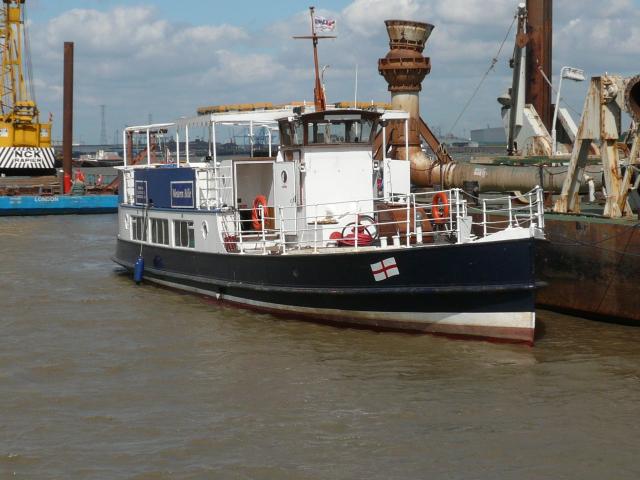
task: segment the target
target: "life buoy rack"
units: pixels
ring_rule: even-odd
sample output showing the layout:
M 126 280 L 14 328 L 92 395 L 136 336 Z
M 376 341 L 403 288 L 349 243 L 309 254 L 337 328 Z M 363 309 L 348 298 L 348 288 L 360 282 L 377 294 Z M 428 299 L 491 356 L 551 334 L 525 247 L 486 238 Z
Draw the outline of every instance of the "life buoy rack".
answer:
M 266 229 L 270 228 L 271 222 L 269 211 L 267 204 L 267 198 L 263 195 L 257 195 L 253 202 L 252 215 L 251 214 L 252 222 L 252 226 L 254 230 L 262 230 L 262 223 L 263 219 L 261 213 L 265 216 L 264 221 Z
M 446 223 L 449 218 L 450 209 L 448 195 L 444 192 L 438 192 L 433 196 L 432 203 L 431 213 L 433 218 L 435 222 L 439 224 Z

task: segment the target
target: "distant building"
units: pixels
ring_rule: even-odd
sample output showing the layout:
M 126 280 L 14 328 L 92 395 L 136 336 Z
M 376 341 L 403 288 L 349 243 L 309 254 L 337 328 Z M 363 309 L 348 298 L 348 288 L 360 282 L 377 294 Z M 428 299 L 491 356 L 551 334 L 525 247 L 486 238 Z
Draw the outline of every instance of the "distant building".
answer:
M 447 134 L 441 139 L 442 143 L 449 147 L 474 147 L 472 148 L 478 147 L 478 143 L 472 140 L 455 136 L 451 134 Z
M 486 127 L 488 128 L 481 129 L 471 130 L 470 134 L 471 136 L 471 140 L 481 145 L 505 145 L 507 141 L 505 130 L 503 127 Z

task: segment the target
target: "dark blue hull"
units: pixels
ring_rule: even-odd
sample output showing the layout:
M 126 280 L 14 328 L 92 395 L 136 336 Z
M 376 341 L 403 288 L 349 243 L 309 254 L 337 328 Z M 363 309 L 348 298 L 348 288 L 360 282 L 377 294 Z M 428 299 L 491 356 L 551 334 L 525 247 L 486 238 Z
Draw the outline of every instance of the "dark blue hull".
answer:
M 247 307 L 297 318 L 363 327 L 408 331 L 484 337 L 532 343 L 535 323 L 534 300 L 536 286 L 533 266 L 535 240 L 531 239 L 416 248 L 382 249 L 344 253 L 269 255 L 214 254 L 144 245 L 145 279 L 165 285 L 199 293 Z M 141 245 L 119 239 L 114 261 L 132 271 Z M 392 258 L 398 273 L 381 280 L 374 275 L 374 265 Z

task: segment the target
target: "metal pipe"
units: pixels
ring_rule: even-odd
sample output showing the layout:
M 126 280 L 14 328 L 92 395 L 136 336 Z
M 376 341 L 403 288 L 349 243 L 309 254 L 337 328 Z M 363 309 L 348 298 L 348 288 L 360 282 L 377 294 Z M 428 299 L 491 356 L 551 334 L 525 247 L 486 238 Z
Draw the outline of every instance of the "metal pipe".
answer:
M 150 130 L 148 126 L 146 129 L 146 134 L 147 154 L 147 165 L 151 165 L 151 154 L 150 135 Z
M 189 141 L 190 143 L 189 134 L 189 126 L 188 123 L 185 127 L 185 143 L 186 163 L 189 164 L 190 162 L 190 148 Z
M 422 152 L 418 152 L 411 157 L 411 177 L 414 184 L 422 187 L 442 185 L 444 189 L 451 188 L 464 188 L 464 181 L 476 181 L 481 192 L 496 191 L 529 191 L 537 185 L 542 185 L 545 191 L 558 193 L 562 191 L 562 187 L 567 171 L 566 167 L 513 166 L 476 164 L 460 162 L 453 162 L 443 165 L 439 168 L 434 160 Z M 585 174 L 594 179 L 597 189 L 602 187 L 602 167 L 598 165 L 586 167 Z M 580 189 L 581 193 L 585 193 L 589 190 L 587 183 L 583 182 Z
M 552 128 L 551 132 L 552 140 L 552 156 L 556 156 L 558 154 L 557 149 L 557 130 L 556 128 L 559 105 L 561 97 L 560 97 L 563 79 L 565 70 L 568 67 L 562 67 L 559 80 L 554 111 L 552 123 Z
M 216 133 L 215 122 L 211 122 L 211 129 L 213 148 L 213 155 L 214 169 L 217 169 L 217 156 L 216 137 Z
M 179 126 L 176 127 L 176 132 L 175 136 L 176 140 L 176 167 L 180 168 L 180 143 Z
M 122 133 L 123 151 L 123 164 L 125 168 L 128 164 L 128 156 L 127 139 L 128 133 L 126 129 L 124 129 Z
M 73 93 L 74 59 L 74 42 L 64 42 L 64 63 L 63 108 L 63 191 L 65 194 L 70 192 L 72 179 L 72 154 L 73 132 Z
M 126 145 L 128 158 L 133 162 L 134 159 L 133 154 L 133 132 L 129 130 L 127 132 L 127 141 Z

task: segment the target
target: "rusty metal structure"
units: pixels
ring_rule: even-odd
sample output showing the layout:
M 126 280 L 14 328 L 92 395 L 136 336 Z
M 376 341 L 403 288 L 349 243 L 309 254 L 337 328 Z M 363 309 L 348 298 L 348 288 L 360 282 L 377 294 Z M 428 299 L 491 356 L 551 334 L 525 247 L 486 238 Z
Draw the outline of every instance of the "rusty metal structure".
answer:
M 551 88 L 542 73 L 551 79 L 552 63 L 553 6 L 553 0 L 527 0 L 526 5 L 527 14 L 526 33 L 528 39 L 526 61 L 526 79 L 525 100 L 527 104 L 532 104 L 549 132 L 552 128 L 552 95 Z
M 71 190 L 72 174 L 72 152 L 73 130 L 73 98 L 74 64 L 74 42 L 64 42 L 64 63 L 63 108 L 63 193 L 67 193 Z
M 427 23 L 387 20 L 385 22 L 390 40 L 390 50 L 386 56 L 378 61 L 379 72 L 385 79 L 389 85 L 388 89 L 391 93 L 391 103 L 393 109 L 406 111 L 410 116 L 408 132 L 398 128 L 392 129 L 390 144 L 392 149 L 392 155 L 398 158 L 406 157 L 405 146 L 405 134 L 408 135 L 409 156 L 411 157 L 421 151 L 421 146 L 419 128 L 419 93 L 422 88 L 422 82 L 431 70 L 431 63 L 429 58 L 423 56 L 422 53 L 434 27 Z
M 638 130 L 640 123 L 640 76 L 625 78 L 618 76 L 606 75 L 601 77 L 593 77 L 585 102 L 581 120 L 569 165 L 568 173 L 560 196 L 556 203 L 554 210 L 559 213 L 580 213 L 580 202 L 576 194 L 581 183 L 591 145 L 599 140 L 606 195 L 606 201 L 603 216 L 614 218 L 633 215 L 627 199 L 631 182 L 632 173 L 639 160 L 638 155 L 640 148 L 640 137 Z M 621 114 L 625 108 L 635 123 L 635 136 L 629 153 L 626 171 L 622 175 L 619 140 L 622 135 Z
M 537 185 L 544 186 L 545 190 L 559 192 L 564 180 L 563 167 L 542 169 L 533 166 L 516 168 L 498 165 L 480 165 L 453 161 L 441 142 L 433 134 L 424 120 L 420 117 L 419 102 L 419 94 L 422 89 L 422 82 L 431 70 L 431 60 L 423 56 L 423 51 L 434 28 L 431 24 L 412 21 L 394 20 L 385 21 L 390 41 L 390 50 L 385 57 L 379 60 L 378 69 L 389 85 L 388 89 L 391 93 L 392 108 L 409 112 L 410 118 L 406 131 L 398 124 L 390 125 L 386 144 L 390 146 L 391 158 L 402 159 L 408 158 L 411 163 L 411 183 L 419 187 L 463 188 L 466 182 L 477 182 L 480 191 L 527 191 Z M 435 158 L 424 153 L 421 148 L 421 137 L 426 142 L 435 154 Z M 408 138 L 408 153 L 405 147 L 405 137 Z M 383 143 L 380 138 L 378 146 Z

